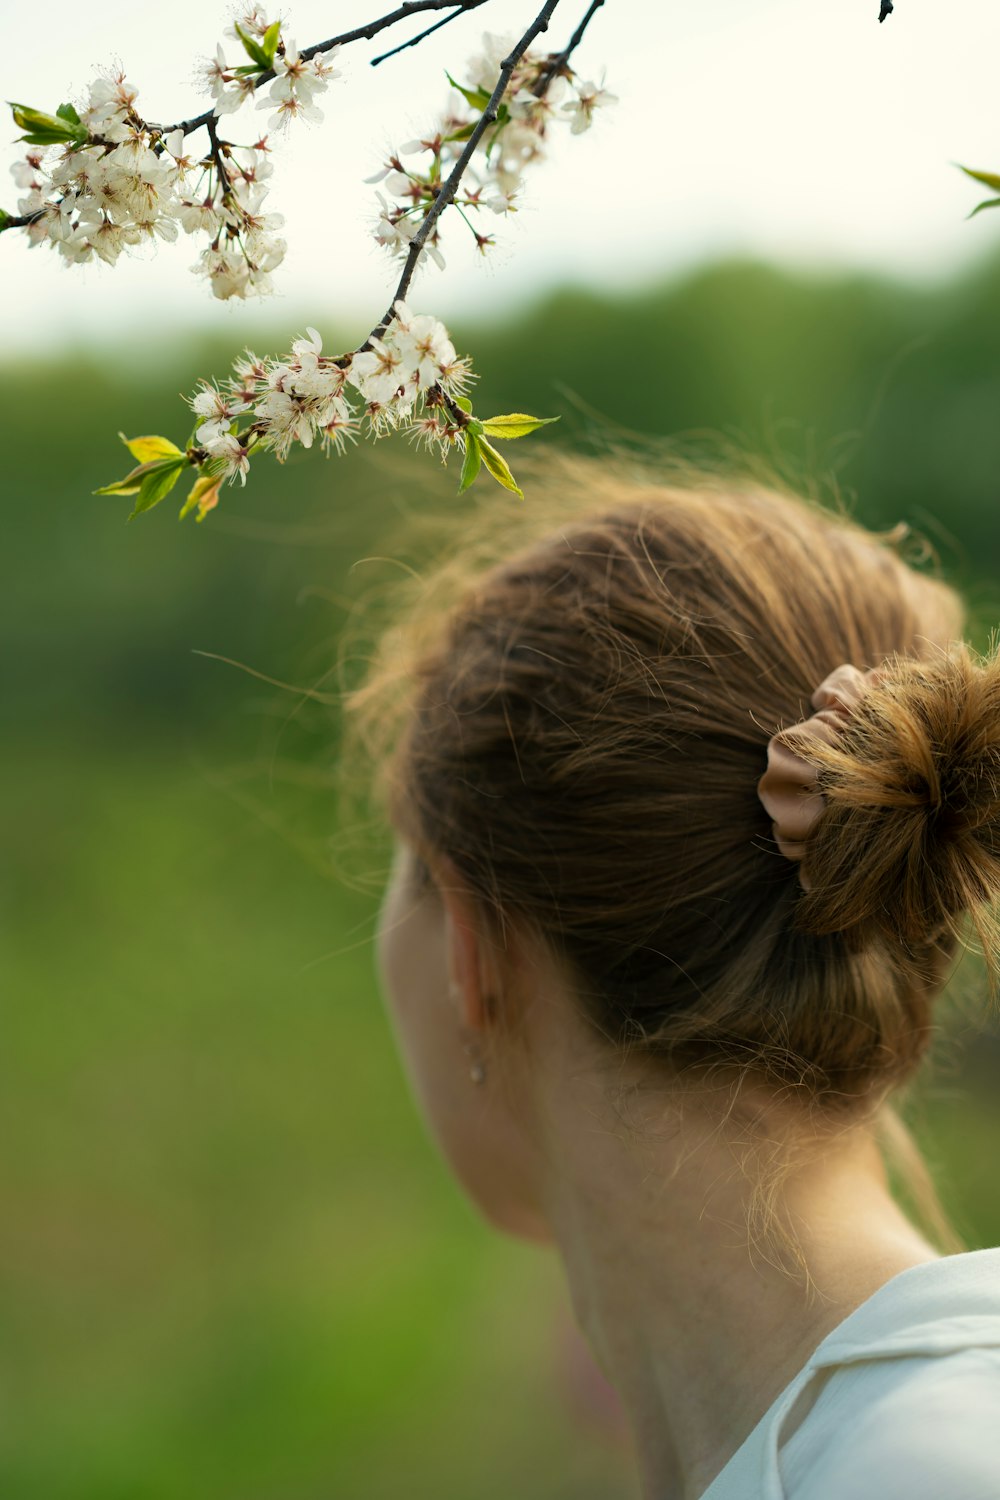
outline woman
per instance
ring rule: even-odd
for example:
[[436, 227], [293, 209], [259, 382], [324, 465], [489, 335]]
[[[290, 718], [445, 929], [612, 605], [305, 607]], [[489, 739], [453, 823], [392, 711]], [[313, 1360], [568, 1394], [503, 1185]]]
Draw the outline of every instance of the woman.
[[1000, 1494], [1000, 1249], [942, 1254], [893, 1201], [883, 1154], [902, 1129], [888, 1096], [916, 1071], [932, 1037], [934, 1001], [971, 915], [991, 961], [989, 912], [1000, 888], [1000, 663], [962, 645], [962, 606], [949, 587], [905, 564], [891, 540], [764, 486], [697, 479], [669, 485], [630, 470], [563, 459], [535, 478], [521, 538], [487, 544], [475, 536], [423, 588], [424, 600], [391, 632], [353, 710], [382, 735], [381, 790], [399, 842], [378, 938], [382, 977], [413, 1086], [433, 1133], [464, 1188], [497, 1229], [552, 1245], [563, 1260], [578, 1322], [629, 1416], [645, 1495], [656, 1500], [995, 1500]]

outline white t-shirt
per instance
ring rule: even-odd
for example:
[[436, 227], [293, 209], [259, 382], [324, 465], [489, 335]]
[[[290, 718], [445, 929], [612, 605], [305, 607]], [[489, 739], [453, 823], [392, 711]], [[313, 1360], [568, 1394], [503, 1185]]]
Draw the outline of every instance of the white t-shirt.
[[825, 1337], [804, 1368], [783, 1391], [700, 1500], [1000, 1500], [1000, 1248], [996, 1248], [953, 1255], [909, 1268], [891, 1279]]

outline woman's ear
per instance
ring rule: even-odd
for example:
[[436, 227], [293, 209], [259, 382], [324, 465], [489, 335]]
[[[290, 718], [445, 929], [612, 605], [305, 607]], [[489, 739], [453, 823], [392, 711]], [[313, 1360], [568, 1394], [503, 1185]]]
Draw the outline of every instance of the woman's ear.
[[450, 859], [436, 860], [434, 874], [444, 909], [444, 926], [450, 999], [456, 1008], [460, 1023], [470, 1030], [483, 1031], [488, 1024], [491, 992], [489, 949], [480, 911], [466, 883]]

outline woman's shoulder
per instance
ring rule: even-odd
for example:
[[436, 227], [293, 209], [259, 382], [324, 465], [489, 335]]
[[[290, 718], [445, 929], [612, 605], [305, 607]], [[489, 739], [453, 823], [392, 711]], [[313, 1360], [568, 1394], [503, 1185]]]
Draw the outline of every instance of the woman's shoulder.
[[808, 1417], [781, 1448], [779, 1462], [784, 1492], [790, 1500], [882, 1500], [899, 1495], [911, 1500], [997, 1500], [1000, 1495], [1000, 1347], [976, 1345], [975, 1315], [966, 1330], [967, 1346], [936, 1354], [927, 1352], [826, 1367], [821, 1388]]
[[812, 1358], [808, 1414], [778, 1446], [782, 1490], [789, 1500], [882, 1500], [900, 1493], [910, 1500], [1000, 1500], [1000, 1248], [952, 1256], [920, 1265], [898, 1275], [827, 1337]]
[[704, 1494], [702, 1500], [884, 1500], [1000, 1500], [1000, 1248], [957, 1254], [917, 1265], [894, 1276], [829, 1334]]

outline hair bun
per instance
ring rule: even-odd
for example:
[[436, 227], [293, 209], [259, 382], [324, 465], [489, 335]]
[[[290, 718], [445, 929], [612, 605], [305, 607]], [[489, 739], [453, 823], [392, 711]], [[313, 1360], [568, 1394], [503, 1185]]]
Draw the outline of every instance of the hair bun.
[[815, 933], [850, 932], [863, 941], [878, 934], [912, 952], [960, 933], [965, 913], [971, 913], [981, 938], [988, 947], [990, 908], [1000, 895], [1000, 662], [995, 654], [980, 659], [963, 642], [924, 660], [895, 657], [880, 665], [877, 677], [836, 744], [810, 746], [809, 757], [819, 769], [819, 786], [828, 804], [811, 840], [807, 859], [811, 888], [801, 905], [802, 926]]

